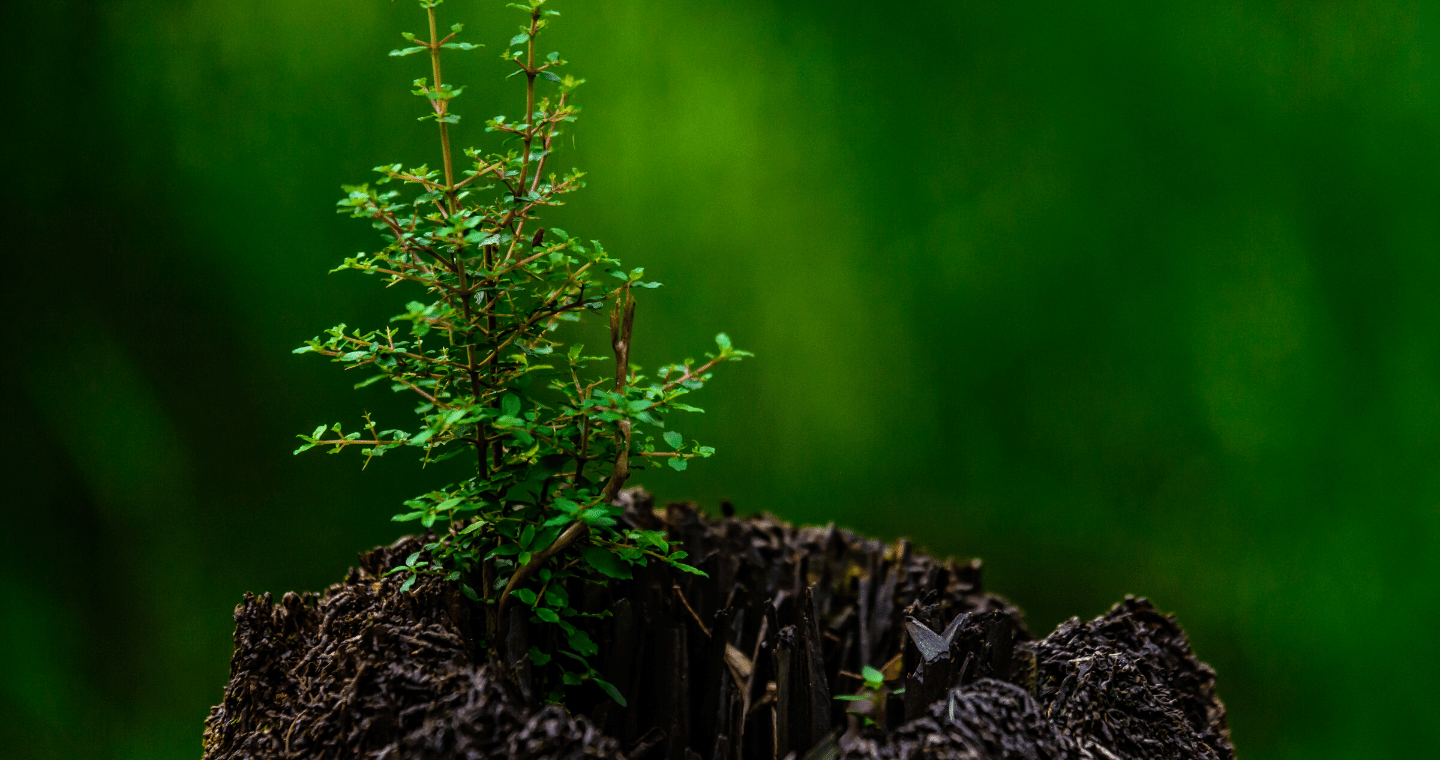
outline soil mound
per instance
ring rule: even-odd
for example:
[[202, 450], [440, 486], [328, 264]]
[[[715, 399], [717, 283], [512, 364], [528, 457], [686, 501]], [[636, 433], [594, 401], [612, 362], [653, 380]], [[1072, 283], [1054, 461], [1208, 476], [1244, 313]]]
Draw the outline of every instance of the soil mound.
[[[223, 701], [211, 710], [204, 733], [205, 758], [625, 758], [629, 760], [903, 758], [1134, 760], [1157, 758], [1229, 760], [1234, 756], [1211, 669], [1194, 658], [1181, 628], [1142, 599], [1128, 598], [1092, 622], [1069, 621], [1043, 640], [1033, 641], [1017, 608], [981, 588], [979, 564], [936, 560], [833, 528], [796, 528], [770, 517], [707, 519], [688, 504], [653, 510], [647, 494], [634, 489], [623, 494], [627, 521], [636, 527], [665, 530], [684, 544], [708, 579], [656, 567], [639, 569], [632, 580], [566, 589], [589, 610], [611, 610], [587, 632], [600, 644], [599, 671], [627, 697], [624, 708], [591, 685], [571, 690], [565, 707], [538, 704], [523, 657], [504, 667], [479, 645], [484, 622], [454, 584], [429, 576], [402, 594], [400, 578], [383, 576], [427, 541], [413, 536], [366, 553], [343, 581], [320, 594], [248, 595], [236, 609], [235, 649]], [[887, 673], [887, 691], [864, 702], [832, 699], [861, 692], [860, 669], [868, 664]], [[549, 628], [520, 621], [519, 641], [544, 647]], [[947, 633], [917, 648], [905, 623]]]

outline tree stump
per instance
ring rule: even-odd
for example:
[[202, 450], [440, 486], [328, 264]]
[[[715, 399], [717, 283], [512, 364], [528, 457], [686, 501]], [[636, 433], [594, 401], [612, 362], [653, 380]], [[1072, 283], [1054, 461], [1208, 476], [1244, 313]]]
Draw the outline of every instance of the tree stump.
[[[610, 610], [586, 631], [600, 644], [599, 670], [627, 699], [623, 707], [592, 684], [570, 689], [565, 706], [540, 704], [518, 676], [504, 677], [491, 649], [482, 648], [483, 613], [451, 583], [429, 576], [402, 594], [399, 579], [382, 577], [428, 540], [413, 536], [363, 554], [344, 580], [321, 593], [249, 596], [236, 609], [235, 649], [223, 702], [212, 709], [204, 731], [204, 758], [625, 758], [629, 760], [814, 760], [893, 758], [1135, 760], [1160, 758], [1228, 760], [1234, 757], [1213, 671], [1194, 657], [1180, 626], [1142, 599], [1128, 597], [1095, 621], [1070, 620], [1042, 640], [1033, 639], [1018, 608], [982, 588], [979, 562], [957, 563], [914, 554], [905, 540], [889, 546], [831, 526], [796, 528], [770, 516], [709, 519], [687, 503], [655, 510], [647, 493], [633, 488], [622, 494], [627, 522], [680, 539], [708, 578], [651, 566], [630, 580], [567, 590], [591, 611]], [[905, 629], [908, 620], [937, 632], [956, 622], [943, 654], [928, 660]], [[880, 691], [867, 688], [860, 675], [868, 665], [886, 676]], [[528, 622], [518, 616], [509, 635], [526, 640]]]

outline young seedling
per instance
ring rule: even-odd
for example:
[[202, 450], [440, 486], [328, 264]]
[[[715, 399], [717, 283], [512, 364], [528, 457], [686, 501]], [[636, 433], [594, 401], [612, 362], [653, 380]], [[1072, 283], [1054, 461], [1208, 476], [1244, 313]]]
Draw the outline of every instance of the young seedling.
[[[582, 171], [554, 171], [561, 134], [579, 115], [571, 95], [584, 80], [558, 73], [568, 64], [557, 52], [543, 53], [537, 41], [558, 14], [541, 0], [509, 4], [526, 18], [500, 55], [524, 84], [524, 110], [518, 118], [495, 116], [485, 130], [502, 138], [499, 153], [467, 148], [456, 158], [450, 131], [461, 119], [450, 107], [463, 90], [442, 79], [441, 52], [474, 50], [480, 46], [459, 40], [461, 23], [442, 36], [436, 14], [443, 0], [419, 0], [428, 28], [390, 56], [426, 55], [429, 75], [414, 80], [413, 93], [424, 99], [439, 136], [439, 166], [379, 165], [374, 183], [346, 187], [339, 211], [370, 222], [384, 241], [380, 250], [348, 258], [333, 271], [352, 270], [410, 289], [414, 296], [388, 326], [363, 331], [338, 324], [295, 352], [321, 354], [367, 376], [356, 388], [382, 383], [417, 400], [418, 425], [383, 430], [366, 412], [362, 431], [346, 433], [339, 424], [317, 426], [297, 450], [359, 448], [366, 462], [399, 449], [416, 450], [425, 465], [465, 454], [474, 474], [411, 499], [393, 519], [433, 530], [433, 540], [391, 573], [404, 575], [403, 593], [422, 575], [441, 575], [486, 611], [487, 647], [504, 643], [512, 608], [522, 604], [532, 625], [558, 627], [555, 651], [528, 651], [552, 699], [563, 699], [563, 686], [593, 681], [623, 705], [624, 697], [596, 674], [589, 661], [597, 650], [566, 590], [575, 583], [630, 578], [632, 567], [658, 562], [695, 574], [684, 552], [661, 532], [629, 529], [618, 522], [617, 496], [632, 472], [661, 461], [676, 471], [715, 452], [672, 427], [673, 412], [701, 412], [683, 400], [704, 385], [717, 365], [749, 356], [720, 333], [714, 353], [661, 367], [649, 378], [630, 362], [636, 304], [632, 291], [660, 287], [639, 269], [627, 270], [599, 243], [545, 224], [542, 216], [584, 185]], [[575, 322], [609, 312], [609, 357], [593, 355], [575, 340]], [[504, 653], [509, 665], [527, 653]]]
[[[835, 700], [867, 703], [859, 709], [847, 711], [847, 714], [856, 716], [869, 726], [879, 725], [874, 716], [882, 713], [885, 700], [892, 694], [899, 695], [905, 692], [904, 688], [893, 690], [887, 689], [885, 673], [868, 665], [863, 667], [858, 677], [864, 682], [856, 694], [845, 694], [833, 696]], [[848, 674], [854, 678], [856, 674]]]
[[868, 665], [863, 667], [861, 675], [863, 682], [861, 693], [846, 695], [837, 695], [832, 699], [846, 701], [869, 701], [884, 685], [884, 675], [878, 670]]

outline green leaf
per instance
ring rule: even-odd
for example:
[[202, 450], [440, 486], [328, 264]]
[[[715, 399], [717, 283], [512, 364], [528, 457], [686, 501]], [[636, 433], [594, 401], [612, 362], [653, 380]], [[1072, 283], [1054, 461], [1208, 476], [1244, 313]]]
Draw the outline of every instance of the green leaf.
[[534, 591], [522, 588], [511, 592], [512, 596], [521, 601], [527, 605], [533, 605], [536, 600], [536, 595]]
[[543, 666], [549, 663], [552, 659], [551, 655], [541, 652], [538, 647], [532, 646], [529, 650], [529, 656], [533, 664], [537, 666]]
[[676, 456], [678, 457], [672, 457], [668, 459], [668, 465], [677, 472], [686, 470], [688, 463], [686, 459]]
[[638, 530], [634, 531], [630, 531], [626, 534], [641, 546], [649, 545], [657, 548], [664, 552], [669, 552], [669, 545], [666, 539], [664, 531], [653, 531]]
[[531, 38], [528, 32], [523, 32], [516, 35], [508, 42], [509, 47], [522, 44], [526, 42]]
[[561, 530], [557, 527], [550, 526], [540, 530], [537, 534], [533, 543], [528, 549], [533, 552], [542, 550], [552, 544], [559, 534]]
[[620, 579], [628, 579], [633, 578], [630, 569], [621, 560], [608, 550], [598, 546], [589, 546], [580, 549], [583, 559], [595, 570], [609, 577]]
[[519, 547], [513, 544], [506, 544], [500, 546], [488, 553], [484, 559], [488, 560], [497, 557], [513, 555], [519, 553]]
[[542, 621], [550, 623], [556, 623], [560, 622], [560, 617], [555, 611], [547, 607], [537, 607], [534, 611], [537, 617], [539, 617]]
[[606, 527], [613, 527], [617, 522], [609, 516], [607, 511], [603, 508], [592, 508], [581, 513], [577, 518], [591, 526]]
[[882, 673], [876, 669], [868, 665], [862, 667], [862, 675], [865, 681], [869, 684], [878, 684], [883, 683], [884, 677]]
[[668, 431], [663, 434], [664, 441], [674, 449], [680, 449], [683, 444], [683, 436], [679, 433], [675, 431]]
[[732, 348], [731, 340], [728, 335], [724, 333], [721, 333], [716, 336], [716, 341], [719, 347], [723, 350], [727, 350]]
[[571, 647], [584, 656], [590, 656], [598, 653], [598, 647], [588, 634], [578, 629], [569, 634], [568, 641]]
[[402, 593], [409, 591], [413, 586], [418, 576], [412, 573], [402, 585], [399, 590]]
[[550, 81], [558, 83], [562, 81], [560, 77], [551, 71], [546, 70], [539, 72], [539, 76]]
[[466, 597], [475, 602], [481, 602], [481, 598], [475, 590], [467, 584], [461, 582], [460, 587], [462, 592]]
[[673, 562], [669, 563], [674, 567], [682, 571], [708, 578], [708, 574], [692, 566], [679, 562]]
[[834, 700], [849, 701], [869, 701], [870, 697], [859, 695], [837, 695], [833, 697]]
[[388, 375], [380, 374], [355, 384], [353, 388], [357, 390], [364, 388], [388, 377]]
[[521, 401], [519, 397], [513, 394], [508, 393], [503, 396], [501, 403], [501, 409], [503, 414], [508, 417], [518, 417], [521, 407]]
[[626, 707], [627, 703], [617, 688], [612, 684], [597, 676], [592, 676], [592, 680], [613, 700], [621, 706]]

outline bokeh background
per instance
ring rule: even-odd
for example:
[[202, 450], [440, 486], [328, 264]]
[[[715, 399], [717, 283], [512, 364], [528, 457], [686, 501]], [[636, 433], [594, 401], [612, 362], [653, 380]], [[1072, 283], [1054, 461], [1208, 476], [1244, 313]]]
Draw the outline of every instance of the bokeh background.
[[[1396, 0], [1069, 2], [566, 1], [550, 41], [588, 81], [568, 160], [590, 172], [590, 187], [553, 219], [667, 284], [642, 296], [636, 360], [651, 366], [704, 351], [721, 328], [759, 359], [723, 369], [683, 431], [720, 449], [682, 477], [640, 476], [660, 496], [842, 525], [986, 562], [989, 586], [1017, 601], [1041, 636], [1070, 615], [1095, 616], [1129, 592], [1178, 614], [1200, 656], [1214, 665], [1243, 759], [1425, 757], [1440, 740], [1434, 649], [1440, 542], [1440, 5]], [[0, 567], [0, 755], [21, 758], [196, 758], [204, 716], [227, 679], [232, 609], [245, 591], [319, 589], [339, 579], [357, 551], [396, 538], [395, 505], [431, 482], [410, 460], [290, 455], [297, 433], [370, 410], [399, 423], [407, 405], [290, 349], [332, 324], [377, 325], [410, 296], [328, 267], [376, 242], [368, 225], [331, 214], [340, 183], [364, 181], [381, 161], [436, 161], [434, 129], [407, 88], [425, 61], [385, 57], [423, 18], [409, 0], [56, 0], [5, 4], [5, 168], [4, 541]], [[517, 24], [496, 0], [451, 0], [441, 10], [486, 51], [448, 56], [447, 79], [470, 86], [456, 104], [459, 143], [491, 146], [482, 119], [524, 110], [496, 55]]]

